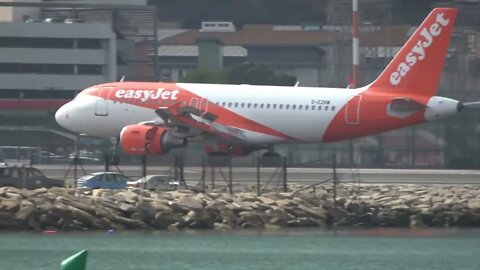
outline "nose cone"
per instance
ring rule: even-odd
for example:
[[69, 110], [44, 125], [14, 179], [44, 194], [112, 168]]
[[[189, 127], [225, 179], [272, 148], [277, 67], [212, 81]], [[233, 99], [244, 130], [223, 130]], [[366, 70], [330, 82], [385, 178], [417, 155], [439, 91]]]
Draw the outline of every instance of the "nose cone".
[[69, 120], [69, 112], [70, 102], [60, 107], [55, 114], [55, 118], [58, 124], [63, 127], [67, 129], [71, 130], [71, 124]]

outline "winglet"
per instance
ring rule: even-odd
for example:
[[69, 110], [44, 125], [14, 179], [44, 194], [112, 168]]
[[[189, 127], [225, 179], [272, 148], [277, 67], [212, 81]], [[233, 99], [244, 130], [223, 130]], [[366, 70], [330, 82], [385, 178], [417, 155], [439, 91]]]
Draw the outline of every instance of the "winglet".
[[376, 91], [393, 91], [401, 93], [412, 93], [424, 96], [434, 96], [438, 86], [445, 59], [449, 45], [451, 35], [454, 29], [455, 20], [457, 15], [457, 9], [453, 8], [435, 8], [426, 18], [377, 79], [370, 85]]

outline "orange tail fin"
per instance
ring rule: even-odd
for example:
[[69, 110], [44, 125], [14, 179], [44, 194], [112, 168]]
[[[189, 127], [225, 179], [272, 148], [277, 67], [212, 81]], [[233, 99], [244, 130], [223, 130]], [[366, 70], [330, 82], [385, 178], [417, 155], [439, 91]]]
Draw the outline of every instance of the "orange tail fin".
[[371, 87], [378, 91], [389, 91], [393, 90], [402, 93], [408, 93], [426, 96], [434, 96], [439, 82], [449, 44], [450, 38], [454, 28], [454, 25], [457, 14], [457, 9], [453, 8], [435, 8], [427, 17], [393, 59], [377, 79], [372, 83]]

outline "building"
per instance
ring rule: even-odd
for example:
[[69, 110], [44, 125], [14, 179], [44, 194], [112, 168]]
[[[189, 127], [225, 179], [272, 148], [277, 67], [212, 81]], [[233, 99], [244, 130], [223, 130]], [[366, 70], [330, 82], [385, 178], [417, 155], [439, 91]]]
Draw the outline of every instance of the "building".
[[[137, 41], [129, 36], [136, 36], [136, 26], [142, 24], [144, 28], [150, 27], [150, 33], [139, 35], [151, 39], [154, 35], [152, 8], [145, 6], [146, 1], [104, 1], [93, 4], [89, 1], [75, 1], [56, 3], [59, 1], [10, 1], [10, 3], [1, 3], [0, 10], [0, 78], [2, 82], [0, 87], [0, 139], [4, 145], [40, 146], [53, 149], [57, 146], [69, 145], [72, 149], [76, 137], [61, 129], [55, 122], [54, 113], [59, 107], [73, 98], [77, 92], [94, 84], [117, 80], [125, 75], [129, 79], [137, 79], [138, 53], [136, 46]], [[152, 67], [150, 58], [144, 64]], [[145, 19], [150, 21], [145, 25]], [[130, 35], [123, 33], [134, 32]], [[132, 7], [131, 2], [136, 2]]]
[[67, 24], [63, 23], [34, 23], [14, 22], [12, 23], [0, 23], [0, 78], [2, 82], [0, 89], [1, 97], [40, 98], [52, 98], [56, 97], [73, 98], [76, 92], [93, 84], [116, 80], [117, 75], [116, 50], [116, 37], [109, 25], [96, 23]]

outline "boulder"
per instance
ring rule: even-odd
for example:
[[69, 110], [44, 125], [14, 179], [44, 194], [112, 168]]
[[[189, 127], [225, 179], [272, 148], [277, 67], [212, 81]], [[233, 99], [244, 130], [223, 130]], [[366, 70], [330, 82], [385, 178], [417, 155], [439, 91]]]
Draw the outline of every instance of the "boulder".
[[216, 230], [230, 230], [234, 228], [230, 226], [230, 225], [222, 223], [214, 223], [213, 225], [213, 229]]
[[36, 210], [35, 206], [31, 202], [27, 200], [23, 200], [20, 204], [20, 205], [19, 209], [15, 215], [15, 218], [24, 222], [26, 222], [30, 217], [31, 216], [35, 214]]
[[125, 202], [131, 204], [136, 204], [134, 203], [138, 202], [138, 194], [129, 190], [125, 190], [127, 191], [122, 191], [117, 194], [120, 198], [119, 201]]
[[151, 221], [151, 226], [157, 229], [166, 229], [173, 224], [183, 222], [183, 220], [181, 216], [172, 212], [157, 212], [152, 222]]
[[148, 225], [141, 221], [133, 219], [123, 217], [119, 216], [115, 216], [112, 220], [114, 222], [122, 225], [129, 229], [144, 229], [148, 228]]
[[179, 197], [177, 201], [169, 201], [169, 204], [171, 208], [187, 212], [191, 210], [196, 210], [201, 209], [205, 206], [203, 202], [200, 198], [191, 196], [182, 196], [184, 197]]
[[1, 200], [0, 201], [0, 212], [9, 212], [13, 213], [17, 212], [20, 207], [21, 200], [13, 199], [3, 199]]
[[19, 224], [19, 222], [14, 216], [12, 213], [2, 212], [0, 210], [0, 229], [3, 230], [19, 230], [17, 229], [21, 228], [21, 221]]
[[259, 229], [264, 228], [264, 222], [263, 222], [261, 217], [256, 213], [254, 212], [244, 211], [239, 213], [239, 218], [237, 222], [240, 228], [251, 229]]

